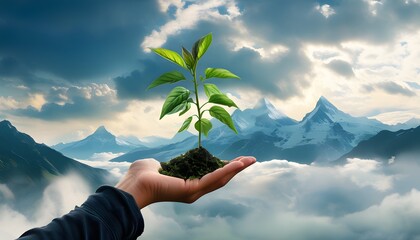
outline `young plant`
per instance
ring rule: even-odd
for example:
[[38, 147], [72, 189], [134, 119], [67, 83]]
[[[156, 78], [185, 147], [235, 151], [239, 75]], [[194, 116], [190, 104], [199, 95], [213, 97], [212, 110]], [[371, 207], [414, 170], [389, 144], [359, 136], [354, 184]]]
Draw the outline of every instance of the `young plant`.
[[[219, 68], [207, 68], [204, 73], [204, 76], [200, 76], [198, 81], [196, 70], [199, 60], [204, 55], [211, 44], [213, 35], [209, 33], [194, 43], [191, 52], [182, 47], [182, 56], [172, 50], [161, 48], [152, 48], [151, 50], [158, 55], [171, 62], [178, 65], [190, 73], [193, 86], [192, 92], [183, 86], [178, 86], [172, 89], [165, 101], [161, 110], [160, 119], [167, 115], [177, 113], [181, 116], [190, 110], [191, 105], [195, 105], [196, 110], [196, 114], [188, 117], [183, 123], [178, 133], [188, 129], [194, 118], [196, 117], [195, 128], [198, 132], [198, 147], [201, 147], [202, 134], [207, 135], [212, 128], [212, 124], [209, 119], [204, 117], [204, 113], [209, 112], [210, 116], [215, 118], [226, 125], [236, 133], [237, 131], [230, 115], [224, 108], [218, 105], [237, 108], [237, 106], [227, 95], [223, 94], [215, 84], [208, 83], [209, 79], [216, 78], [229, 79], [227, 78], [239, 79], [238, 76], [225, 69]], [[150, 89], [163, 84], [171, 84], [188, 79], [179, 71], [172, 71], [162, 74], [147, 87]], [[207, 101], [200, 105], [199, 86], [202, 86], [207, 97]], [[207, 109], [203, 109], [208, 103], [217, 104]], [[196, 96], [190, 97], [191, 92]]]

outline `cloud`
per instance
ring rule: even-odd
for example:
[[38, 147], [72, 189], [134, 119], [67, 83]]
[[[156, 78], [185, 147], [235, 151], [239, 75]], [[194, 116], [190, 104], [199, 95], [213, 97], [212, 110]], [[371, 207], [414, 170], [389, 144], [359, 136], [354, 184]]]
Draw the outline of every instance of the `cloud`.
[[346, 77], [353, 77], [354, 75], [354, 73], [351, 64], [348, 63], [348, 62], [340, 60], [333, 60], [327, 64], [327, 67], [339, 74]]
[[351, 40], [361, 40], [371, 42], [381, 43], [386, 42], [392, 39], [399, 33], [403, 31], [408, 32], [419, 26], [419, 15], [415, 13], [420, 9], [419, 3], [399, 1], [382, 1], [380, 5], [376, 5], [376, 14], [372, 13], [369, 1], [360, 0], [348, 2], [342, 1], [320, 5], [308, 0], [279, 4], [278, 1], [264, 1], [264, 2], [245, 0], [240, 0], [239, 5], [245, 10], [241, 17], [247, 27], [252, 29], [255, 34], [271, 40], [289, 43], [298, 40], [307, 42], [338, 43]]
[[32, 2], [21, 3], [11, 2], [0, 2], [0, 9], [1, 20], [0, 25], [0, 35], [4, 36], [0, 40], [0, 55], [13, 59], [22, 66], [27, 66], [27, 68], [16, 69], [16, 74], [20, 74], [22, 81], [38, 81], [38, 79], [25, 79], [21, 74], [40, 72], [48, 73], [72, 82], [107, 76], [134, 63], [138, 55], [138, 42], [141, 37], [146, 35], [165, 16], [159, 11], [157, 2], [151, 0], [145, 1], [137, 1], [131, 0], [123, 2], [108, 1], [104, 2], [87, 2], [79, 0], [73, 1], [59, 1], [44, 0], [36, 3]]
[[[218, 19], [224, 19], [231, 20], [239, 15], [240, 15], [239, 10], [232, 0], [227, 1], [212, 0], [210, 1], [199, 1], [188, 4], [186, 2], [178, 1], [171, 3], [167, 1], [159, 1], [162, 11], [167, 13], [170, 9], [169, 6], [173, 5], [176, 9], [173, 19], [167, 22], [157, 30], [154, 30], [150, 35], [146, 36], [141, 45], [144, 51], [149, 52], [149, 48], [154, 48], [159, 47], [166, 43], [169, 36], [177, 34], [184, 30], [193, 29], [199, 22], [204, 20], [211, 21]], [[220, 7], [227, 7], [225, 14], [220, 13]]]
[[416, 96], [416, 93], [407, 88], [400, 85], [394, 82], [390, 82], [384, 82], [376, 84], [376, 88], [377, 87], [381, 89], [390, 94], [397, 94], [407, 96], [409, 97]]
[[[10, 205], [0, 204], [0, 224], [2, 227], [0, 230], [0, 235], [6, 239], [15, 239], [27, 230], [31, 228], [43, 226], [49, 223], [54, 218], [61, 216], [74, 208], [76, 204], [80, 206], [92, 192], [87, 183], [76, 175], [69, 174], [69, 175], [59, 178], [49, 185], [43, 192], [41, 201], [39, 202], [35, 199], [33, 199], [34, 205], [30, 206], [30, 212], [33, 214], [24, 214], [19, 210], [13, 209]], [[32, 196], [26, 196], [29, 198]]]
[[119, 178], [123, 176], [128, 170], [131, 164], [130, 162], [109, 162], [110, 159], [122, 154], [102, 153], [101, 153], [97, 155], [99, 155], [102, 157], [107, 157], [104, 159], [96, 159], [99, 157], [92, 157], [91, 160], [77, 160], [80, 162], [84, 164], [88, 165], [92, 167], [104, 169], [109, 171], [114, 177]]
[[116, 157], [123, 155], [125, 153], [117, 153], [107, 152], [104, 152], [100, 153], [95, 153], [88, 159], [91, 161], [107, 161]]
[[5, 97], [0, 96], [0, 110], [4, 110], [15, 109], [19, 107], [19, 102], [12, 97], [11, 96]]
[[4, 199], [13, 199], [14, 197], [14, 195], [12, 191], [8, 188], [6, 184], [0, 184], [0, 198], [0, 202], [2, 202], [1, 200]]
[[315, 8], [317, 10], [326, 18], [327, 18], [336, 13], [332, 7], [328, 4], [326, 4], [322, 5], [322, 6], [318, 4]]
[[[379, 5], [360, 0], [349, 3], [344, 1], [333, 3], [315, 4], [311, 1], [303, 1], [281, 4], [276, 1], [266, 1], [262, 2], [243, 0], [224, 4], [218, 1], [190, 3], [161, 1], [161, 11], [173, 14], [173, 18], [164, 23], [141, 42], [143, 49], [147, 45], [178, 50], [182, 44], [189, 43], [208, 32], [214, 32], [213, 44], [202, 62], [228, 68], [242, 77], [241, 83], [219, 82], [222, 87], [254, 90], [281, 99], [288, 99], [295, 96], [303, 96], [303, 92], [313, 84], [314, 70], [317, 66], [302, 52], [307, 44], [322, 44], [326, 46], [335, 46], [348, 55], [343, 60], [334, 58], [326, 65], [329, 69], [345, 77], [355, 77], [354, 67], [360, 68], [354, 60], [358, 52], [351, 52], [342, 47], [345, 42], [359, 41], [371, 44], [383, 44], [392, 41], [401, 34], [411, 32], [411, 27], [417, 26], [413, 20], [419, 17], [408, 8], [418, 9], [419, 5], [412, 2], [405, 3], [401, 2], [395, 3], [385, 2]], [[169, 89], [154, 90], [153, 94], [143, 91], [151, 81], [161, 73], [172, 70], [177, 67], [168, 65], [161, 60], [156, 61], [155, 56], [145, 55], [142, 59], [142, 68], [126, 76], [115, 78], [119, 97], [123, 99], [148, 99], [155, 94], [162, 95]], [[221, 10], [222, 7], [233, 10], [225, 16]], [[206, 13], [197, 15], [201, 10]], [[174, 22], [181, 23], [172, 27]], [[193, 14], [189, 14], [191, 9], [194, 9]]]
[[[417, 204], [420, 199], [420, 179], [417, 173], [420, 169], [418, 164], [404, 164], [397, 157], [394, 164], [380, 163], [372, 160], [352, 159], [342, 166], [326, 166], [304, 165], [283, 160], [274, 160], [255, 164], [238, 175], [225, 187], [209, 194], [190, 205], [174, 203], [158, 203], [141, 210], [145, 220], [146, 227], [141, 239], [244, 239], [390, 239], [414, 239], [419, 237], [418, 224], [420, 220], [420, 209]], [[16, 228], [3, 228], [8, 231], [3, 236], [16, 237], [29, 227], [43, 224], [74, 207], [74, 204], [80, 204], [87, 196], [87, 190], [76, 193], [72, 190], [84, 185], [68, 179], [66, 181], [56, 184], [44, 193], [44, 202], [34, 220], [29, 220], [17, 211], [5, 206], [0, 207], [0, 223], [4, 226], [20, 226]], [[109, 162], [98, 162], [94, 163], [118, 168], [122, 166], [111, 166]], [[123, 166], [120, 173], [124, 174], [127, 166]], [[74, 194], [73, 198], [66, 198], [70, 194]], [[40, 213], [46, 209], [50, 210], [46, 213]]]
[[97, 84], [93, 83], [82, 87], [77, 86], [69, 87], [52, 87], [50, 91], [46, 96], [41, 98], [43, 101], [47, 100], [48, 102], [41, 102], [36, 109], [34, 103], [26, 108], [16, 109], [10, 112], [15, 115], [42, 119], [47, 120], [59, 120], [79, 118], [80, 119], [99, 119], [108, 118], [117, 112], [124, 111], [125, 107], [123, 102], [118, 102], [116, 98], [116, 91], [112, 89], [106, 84]]
[[420, 84], [419, 84], [415, 82], [406, 82], [410, 87], [418, 90], [419, 88], [420, 90]]
[[[383, 165], [372, 160], [352, 159], [345, 166], [326, 167], [302, 165], [281, 160], [276, 160], [256, 164], [239, 175], [224, 188], [208, 195], [191, 205], [175, 204], [170, 203], [153, 205], [142, 211], [147, 225], [143, 239], [204, 239], [238, 239], [394, 239], [398, 238], [407, 239], [418, 237], [417, 223], [420, 219], [417, 205], [420, 195], [418, 183], [414, 172], [397, 171], [390, 174], [388, 165]], [[404, 183], [398, 179], [401, 174], [408, 178]], [[408, 190], [401, 192], [403, 184]], [[407, 220], [411, 224], [404, 224]], [[167, 231], [161, 229], [172, 229]]]

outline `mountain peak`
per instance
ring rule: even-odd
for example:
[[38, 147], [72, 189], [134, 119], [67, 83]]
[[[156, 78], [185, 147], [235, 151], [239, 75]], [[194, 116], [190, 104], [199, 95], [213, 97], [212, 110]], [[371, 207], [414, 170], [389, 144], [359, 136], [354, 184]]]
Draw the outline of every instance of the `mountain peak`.
[[103, 125], [99, 127], [98, 127], [93, 134], [111, 134]]
[[3, 128], [10, 128], [10, 129], [14, 128], [12, 124], [8, 120], [4, 120], [0, 122], [0, 127]]
[[276, 108], [268, 99], [264, 97], [265, 98], [260, 99], [256, 105], [255, 108], [257, 110], [262, 111], [268, 114], [268, 116], [272, 119], [278, 119], [287, 117], [287, 116]]
[[340, 112], [332, 103], [325, 98], [326, 97], [321, 96], [317, 102], [315, 109], [315, 110], [320, 111], [331, 114], [336, 114], [336, 113]]
[[326, 122], [331, 123], [337, 121], [337, 115], [343, 115], [345, 114], [335, 107], [332, 103], [328, 101], [325, 97], [321, 96], [317, 102], [315, 107], [310, 113], [306, 114], [302, 121], [312, 119], [313, 121], [321, 123], [322, 122]]
[[10, 121], [6, 120], [4, 120], [0, 122], [0, 131], [4, 133], [6, 132], [9, 133], [13, 132], [17, 132], [17, 129], [12, 125]]
[[316, 106], [316, 107], [321, 106], [322, 106], [332, 109], [337, 110], [337, 108], [329, 101], [323, 96], [321, 96], [318, 100]]

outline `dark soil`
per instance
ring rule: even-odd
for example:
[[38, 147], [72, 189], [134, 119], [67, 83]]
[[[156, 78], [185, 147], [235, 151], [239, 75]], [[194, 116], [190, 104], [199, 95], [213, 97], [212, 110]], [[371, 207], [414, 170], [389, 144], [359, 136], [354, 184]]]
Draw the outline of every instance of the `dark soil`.
[[223, 166], [227, 163], [212, 155], [203, 147], [199, 147], [191, 150], [173, 159], [168, 162], [161, 162], [161, 166], [160, 173], [166, 175], [180, 178], [185, 179], [191, 179], [200, 178], [209, 173]]

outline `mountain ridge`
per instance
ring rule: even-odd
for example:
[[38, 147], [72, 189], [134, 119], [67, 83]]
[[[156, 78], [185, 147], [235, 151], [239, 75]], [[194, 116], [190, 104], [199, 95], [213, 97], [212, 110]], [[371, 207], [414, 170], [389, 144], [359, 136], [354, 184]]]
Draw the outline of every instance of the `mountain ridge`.
[[383, 130], [376, 135], [366, 140], [362, 141], [354, 148], [349, 152], [340, 157], [335, 163], [345, 163], [347, 158], [351, 158], [372, 159], [385, 162], [392, 158], [396, 158], [398, 162], [398, 160], [401, 155], [407, 155], [402, 157], [403, 158], [411, 154], [420, 154], [420, 124], [418, 127], [404, 130], [404, 129], [396, 131]]
[[[340, 110], [324, 97], [321, 96], [312, 110], [300, 121], [293, 120], [277, 109], [265, 98], [259, 101], [254, 108], [242, 110], [237, 109], [233, 112], [232, 117], [238, 130], [238, 135], [233, 134], [225, 125], [216, 126], [203, 141], [203, 145], [213, 154], [223, 159], [230, 159], [242, 155], [254, 155], [258, 161], [265, 161], [273, 159], [283, 159], [303, 163], [310, 163], [315, 161], [326, 162], [333, 161], [356, 146], [359, 142], [373, 136], [382, 130], [392, 129], [392, 126], [384, 124], [377, 120], [360, 117], [354, 117]], [[153, 157], [161, 161], [167, 161], [177, 155], [182, 154], [187, 145], [183, 144], [176, 143], [162, 146], [156, 149], [150, 149], [146, 151], [135, 149], [128, 155], [123, 155], [111, 161], [130, 161], [146, 157]], [[190, 147], [194, 147], [194, 137], [188, 141]], [[179, 146], [179, 152], [175, 147]]]
[[118, 138], [107, 130], [104, 126], [99, 126], [94, 132], [85, 138], [80, 140], [68, 143], [53, 145], [52, 148], [59, 151], [65, 155], [73, 158], [86, 160], [92, 157], [96, 153], [108, 152], [115, 153], [125, 153], [130, 151], [136, 148], [147, 148], [141, 145], [135, 144], [122, 139]]
[[27, 134], [19, 132], [9, 121], [5, 120], [0, 122], [0, 158], [0, 182], [6, 184], [11, 189], [15, 196], [20, 196], [23, 200], [25, 195], [29, 192], [35, 193], [40, 191], [56, 177], [71, 173], [76, 173], [88, 182], [92, 188], [94, 188], [109, 181], [111, 176], [106, 170], [98, 169], [88, 166], [65, 156], [44, 144], [40, 144]]

